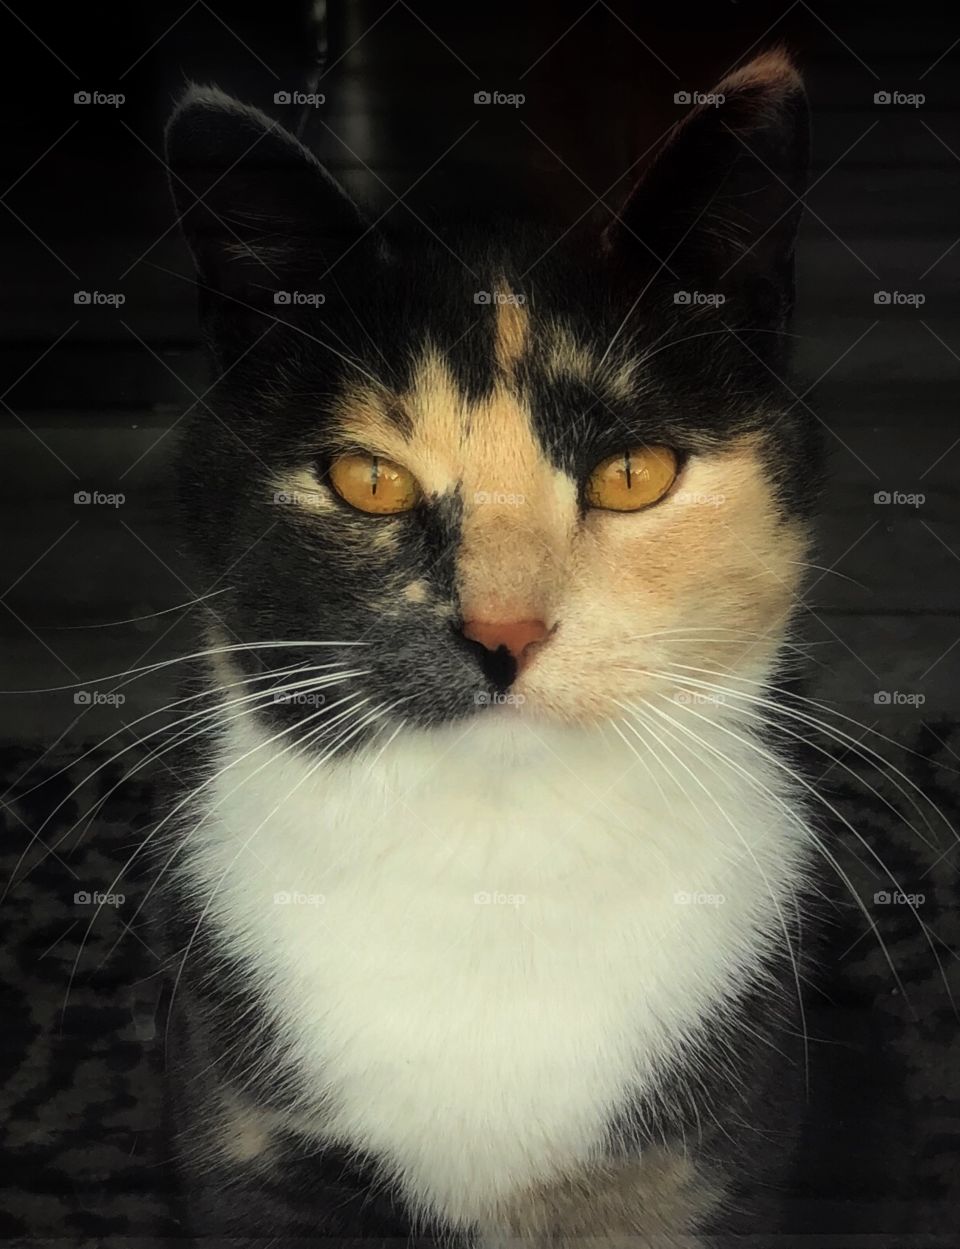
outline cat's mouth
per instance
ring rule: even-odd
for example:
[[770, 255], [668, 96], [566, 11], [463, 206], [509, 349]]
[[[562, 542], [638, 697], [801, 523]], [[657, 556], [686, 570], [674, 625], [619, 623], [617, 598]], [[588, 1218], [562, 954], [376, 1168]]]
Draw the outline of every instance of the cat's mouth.
[[479, 665], [482, 674], [491, 686], [491, 690], [478, 692], [474, 697], [477, 708], [487, 711], [491, 709], [516, 710], [526, 702], [526, 696], [516, 689], [517, 680], [535, 661], [540, 652], [550, 641], [557, 629], [557, 624], [550, 626], [540, 620], [529, 620], [506, 622], [493, 622], [470, 620], [464, 622], [459, 631], [461, 642]]

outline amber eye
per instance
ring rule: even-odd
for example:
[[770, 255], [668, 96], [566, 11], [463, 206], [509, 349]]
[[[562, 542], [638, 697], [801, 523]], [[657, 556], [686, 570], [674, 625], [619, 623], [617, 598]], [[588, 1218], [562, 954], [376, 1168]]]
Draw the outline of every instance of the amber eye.
[[350, 453], [336, 458], [330, 466], [329, 475], [332, 486], [345, 501], [363, 512], [382, 515], [399, 513], [411, 510], [420, 501], [421, 491], [413, 475], [405, 468], [387, 459], [367, 453]]
[[594, 508], [626, 512], [640, 510], [658, 501], [667, 493], [677, 476], [679, 465], [677, 453], [661, 445], [629, 448], [600, 462], [591, 473], [586, 486], [587, 503]]

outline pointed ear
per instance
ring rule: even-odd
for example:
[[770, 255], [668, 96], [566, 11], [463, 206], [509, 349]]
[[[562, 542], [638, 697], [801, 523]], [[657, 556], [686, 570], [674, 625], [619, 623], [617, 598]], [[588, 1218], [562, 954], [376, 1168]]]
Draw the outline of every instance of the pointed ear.
[[634, 267], [637, 281], [644, 281], [665, 261], [657, 282], [738, 301], [736, 312], [756, 324], [783, 323], [793, 302], [793, 246], [802, 208], [798, 200], [806, 186], [809, 145], [808, 114], [802, 80], [783, 51], [772, 51], [760, 56], [720, 82], [713, 92], [703, 97], [668, 136], [648, 172], [630, 194], [619, 217], [606, 231], [604, 245], [620, 271]]
[[192, 86], [180, 101], [166, 128], [166, 155], [174, 201], [201, 280], [201, 307], [207, 309], [213, 292], [260, 304], [272, 304], [275, 291], [316, 290], [326, 268], [363, 240], [363, 251], [374, 252], [379, 244], [352, 201], [315, 158], [296, 138], [260, 111], [235, 100], [214, 88]]

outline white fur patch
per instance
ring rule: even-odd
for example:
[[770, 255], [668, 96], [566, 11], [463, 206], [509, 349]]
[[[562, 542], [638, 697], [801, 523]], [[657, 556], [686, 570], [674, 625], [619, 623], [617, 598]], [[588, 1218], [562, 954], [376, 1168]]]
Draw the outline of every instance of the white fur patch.
[[[218, 886], [209, 914], [269, 1001], [291, 1047], [324, 1136], [375, 1156], [418, 1207], [463, 1224], [489, 1216], [498, 1200], [598, 1154], [611, 1118], [631, 1092], [650, 1090], [696, 1029], [721, 1026], [724, 1001], [756, 973], [758, 954], [784, 939], [777, 907], [788, 915], [802, 868], [804, 836], [773, 799], [765, 799], [730, 767], [721, 782], [707, 752], [671, 744], [716, 802], [661, 748], [658, 757], [635, 740], [642, 764], [610, 727], [564, 727], [493, 711], [467, 723], [432, 731], [403, 730], [378, 759], [376, 750], [310, 771], [315, 760], [266, 747], [235, 763], [267, 735], [249, 719], [236, 725], [222, 751], [226, 771], [206, 799], [207, 819], [190, 842], [184, 870], [203, 901]], [[779, 796], [781, 775], [728, 735], [691, 718], [688, 724]]]

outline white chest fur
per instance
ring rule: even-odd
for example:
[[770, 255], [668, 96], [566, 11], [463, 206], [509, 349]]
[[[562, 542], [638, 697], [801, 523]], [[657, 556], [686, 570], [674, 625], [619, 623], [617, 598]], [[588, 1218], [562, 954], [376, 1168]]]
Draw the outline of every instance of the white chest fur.
[[631, 1091], [649, 1089], [688, 1038], [755, 969], [758, 953], [783, 937], [781, 919], [801, 868], [803, 835], [783, 806], [781, 778], [773, 766], [716, 729], [713, 743], [755, 779], [753, 783], [703, 750], [653, 753], [634, 740], [643, 763], [614, 732], [514, 724], [495, 715], [439, 732], [402, 732], [381, 755], [324, 764], [262, 745], [265, 735], [246, 722], [226, 743], [222, 763], [231, 765], [204, 794], [205, 821], [190, 839], [184, 867], [202, 900], [216, 892], [208, 913], [269, 998], [331, 1138], [376, 1156], [421, 1207], [462, 1222], [486, 1216], [497, 1198], [555, 1175], [562, 1165], [596, 1156], [611, 1116]]

